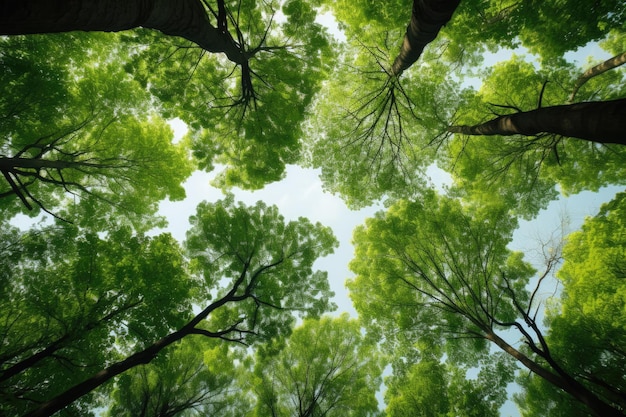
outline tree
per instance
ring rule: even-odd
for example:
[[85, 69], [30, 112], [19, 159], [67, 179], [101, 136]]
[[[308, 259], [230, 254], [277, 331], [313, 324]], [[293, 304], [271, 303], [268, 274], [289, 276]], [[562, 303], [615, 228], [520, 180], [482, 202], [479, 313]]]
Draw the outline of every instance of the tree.
[[164, 33], [185, 38], [197, 43], [209, 52], [223, 52], [234, 62], [241, 63], [245, 61], [245, 56], [236, 41], [226, 29], [228, 21], [224, 1], [218, 2], [218, 9], [214, 11], [217, 21], [215, 26], [210, 22], [203, 4], [197, 0], [186, 0], [174, 2], [158, 1], [141, 2], [137, 1], [126, 2], [112, 1], [96, 3], [86, 2], [60, 1], [53, 3], [37, 0], [31, 0], [19, 3], [3, 1], [2, 6], [2, 34], [8, 35], [23, 34], [67, 32], [79, 30], [84, 31], [101, 31], [112, 32], [141, 27], [156, 29]]
[[237, 375], [235, 364], [237, 358], [225, 344], [211, 343], [206, 339], [188, 338], [173, 347], [147, 365], [135, 368], [122, 375], [117, 381], [107, 413], [111, 416], [154, 416], [164, 417], [182, 415], [237, 415], [244, 410], [243, 396], [236, 389], [235, 382]]
[[[349, 267], [358, 275], [347, 283], [355, 306], [374, 338], [392, 338], [396, 328], [406, 340], [426, 339], [433, 344], [447, 345], [445, 352], [450, 360], [474, 365], [480, 356], [488, 353], [489, 342], [511, 356], [527, 369], [586, 405], [595, 416], [623, 415], [621, 411], [598, 397], [564, 367], [558, 357], [554, 356], [537, 321], [537, 310], [542, 303], [537, 297], [538, 287], [529, 292], [525, 288], [535, 271], [517, 254], [505, 249], [515, 222], [506, 213], [506, 208], [483, 207], [463, 209], [459, 200], [442, 197], [431, 191], [415, 202], [401, 201], [390, 207], [387, 213], [380, 213], [355, 231], [356, 255]], [[527, 350], [517, 348], [506, 340], [503, 330], [514, 331], [525, 343]], [[545, 272], [537, 278], [537, 287], [543, 282], [558, 260], [552, 256]]]
[[[485, 50], [494, 51], [501, 48], [513, 49], [521, 45], [546, 59], [562, 56], [566, 52], [583, 46], [590, 42], [600, 40], [613, 30], [621, 30], [624, 20], [624, 12], [621, 2], [614, 0], [602, 0], [590, 5], [582, 5], [575, 0], [559, 1], [549, 1], [531, 5], [518, 1], [481, 0], [469, 2], [460, 2], [452, 20], [446, 24], [436, 42], [437, 54], [450, 63], [479, 64]], [[394, 0], [383, 4], [364, 1], [338, 0], [329, 5], [349, 37], [362, 37], [381, 28], [396, 28], [399, 23], [404, 24], [412, 17], [404, 2]]]
[[[45, 399], [58, 394], [96, 371], [105, 363], [117, 360], [118, 354], [132, 346], [143, 346], [145, 340], [170, 331], [189, 317], [191, 306], [189, 299], [195, 285], [183, 268], [181, 249], [170, 235], [162, 235], [150, 238], [132, 234], [129, 228], [110, 230], [106, 238], [100, 238], [96, 233], [81, 231], [69, 223], [17, 234], [11, 246], [19, 249], [19, 255], [7, 261], [13, 271], [10, 281], [4, 282], [0, 315], [0, 382], [1, 412], [10, 415], [21, 415]], [[87, 410], [92, 397], [73, 406], [74, 410]]]
[[525, 112], [521, 111], [512, 114], [500, 116], [487, 122], [472, 126], [452, 126], [448, 128], [448, 132], [469, 135], [500, 135], [504, 136], [515, 135], [536, 136], [544, 133], [576, 138], [602, 143], [610, 144], [614, 143], [626, 145], [626, 140], [622, 128], [622, 121], [626, 111], [626, 98], [612, 101], [587, 102], [539, 108]]
[[450, 415], [477, 416], [500, 416], [499, 409], [506, 399], [506, 388], [514, 368], [507, 357], [494, 355], [481, 368], [475, 379], [466, 378], [467, 369], [444, 362], [437, 355], [437, 348], [432, 346], [425, 349], [420, 349], [416, 363], [411, 360], [401, 361], [398, 357], [394, 362], [394, 374], [385, 380], [386, 387], [385, 398], [387, 406], [386, 413], [387, 417], [416, 416], [446, 416]]
[[380, 375], [382, 371], [375, 344], [362, 336], [360, 327], [357, 321], [349, 319], [347, 313], [335, 318], [308, 319], [293, 331], [284, 348], [274, 355], [260, 356], [256, 359], [254, 384], [253, 389], [257, 399], [255, 416], [270, 416], [274, 417], [291, 416], [303, 417], [326, 416], [373, 416], [377, 414], [378, 407], [374, 389], [380, 385]]
[[[277, 1], [255, 2], [185, 0], [176, 2], [160, 1], [130, 3], [111, 1], [95, 5], [90, 2], [83, 4], [71, 1], [58, 2], [52, 7], [49, 2], [33, 0], [18, 5], [7, 1], [0, 26], [6, 34], [79, 30], [92, 31], [120, 31], [140, 27], [156, 29], [167, 35], [138, 32], [123, 35], [129, 48], [131, 61], [125, 66], [161, 99], [166, 117], [179, 117], [191, 127], [189, 139], [202, 169], [212, 169], [215, 163], [226, 166], [217, 183], [225, 188], [234, 185], [252, 189], [261, 188], [265, 183], [281, 179], [286, 165], [296, 163], [300, 156], [300, 134], [307, 108], [320, 85], [332, 57], [327, 36], [323, 28], [314, 22], [316, 13], [309, 3], [295, 0], [284, 3], [281, 10], [287, 21], [281, 22], [274, 18], [282, 5]], [[206, 53], [225, 53], [228, 61]]]
[[[458, 85], [441, 77], [447, 70], [438, 63], [424, 62], [417, 63], [426, 46], [434, 40], [443, 26], [450, 20], [459, 1], [414, 1], [408, 28], [400, 4], [393, 2], [373, 5], [369, 2], [333, 2], [328, 5], [352, 37], [339, 65], [323, 91], [315, 109], [312, 126], [307, 136], [310, 144], [307, 163], [322, 170], [321, 175], [327, 189], [342, 196], [349, 206], [356, 208], [368, 205], [384, 196], [411, 195], [424, 186], [423, 172], [433, 159], [435, 148], [430, 146], [445, 128], [441, 121], [451, 117], [458, 102]], [[413, 72], [406, 72], [410, 67], [416, 67]], [[399, 49], [396, 39], [401, 40]]]
[[576, 94], [582, 85], [586, 83], [590, 79], [594, 77], [598, 76], [608, 71], [616, 68], [626, 63], [626, 51], [621, 53], [603, 62], [592, 67], [587, 70], [577, 79], [570, 96], [568, 102], [573, 102]]
[[475, 2], [462, 2], [453, 20], [446, 29], [449, 56], [458, 56], [461, 52], [465, 55], [474, 55], [484, 49], [495, 50], [499, 48], [513, 49], [521, 45], [546, 60], [562, 56], [565, 52], [575, 50], [593, 41], [601, 40], [613, 29], [621, 29], [625, 18], [623, 5], [617, 0], [602, 0], [589, 4], [581, 4], [575, 0], [557, 1], [547, 1], [536, 4], [531, 4], [514, 0], [501, 1], [491, 0], [483, 0]]
[[[350, 65], [342, 65], [321, 93], [321, 98], [316, 107], [306, 139], [310, 166], [321, 169], [321, 178], [326, 189], [341, 196], [350, 208], [362, 208], [384, 198], [412, 198], [428, 185], [424, 171], [436, 160], [438, 139], [447, 127], [447, 120], [453, 116], [455, 110], [463, 100], [459, 94], [458, 84], [452, 80], [443, 81], [440, 77], [444, 68], [436, 64], [404, 73], [401, 80], [408, 85], [419, 85], [420, 89], [404, 88], [398, 83], [391, 97], [377, 89], [381, 82], [397, 83], [384, 72], [372, 66], [378, 64], [365, 61], [364, 67], [371, 69], [358, 79], [349, 71]], [[369, 60], [369, 51], [360, 49], [364, 56]]]
[[[490, 70], [481, 89], [475, 95], [467, 97], [467, 104], [456, 117], [455, 125], [471, 125], [477, 120], [487, 120], [486, 124], [507, 123], [518, 118], [534, 118], [535, 128], [543, 119], [543, 114], [578, 111], [581, 115], [571, 126], [580, 123], [587, 124], [587, 134], [604, 143], [574, 139], [569, 136], [583, 136], [583, 126], [567, 130], [557, 130], [557, 124], [562, 126], [570, 119], [556, 116], [551, 120], [553, 127], [543, 126], [527, 132], [530, 136], [519, 134], [504, 136], [502, 130], [495, 135], [466, 135], [463, 128], [453, 129], [461, 131], [448, 141], [445, 155], [440, 155], [441, 167], [452, 173], [461, 194], [487, 204], [497, 195], [499, 200], [506, 202], [515, 213], [530, 218], [557, 196], [556, 184], [564, 195], [587, 190], [595, 191], [606, 185], [623, 183], [625, 177], [621, 167], [625, 158], [623, 146], [611, 144], [608, 137], [601, 136], [602, 128], [588, 129], [606, 116], [611, 117], [609, 113], [588, 119], [582, 116], [591, 108], [613, 108], [613, 120], [620, 112], [617, 107], [623, 102], [623, 76], [619, 71], [609, 72], [592, 79], [580, 89], [579, 97], [589, 102], [563, 106], [571, 92], [571, 87], [579, 76], [579, 69], [569, 64], [546, 65], [538, 69], [523, 57], [515, 56], [511, 60], [497, 64]], [[622, 135], [613, 133], [613, 142]], [[523, 110], [533, 108], [537, 109], [528, 113]], [[606, 101], [591, 102], [599, 98]], [[599, 134], [590, 133], [595, 129]]]
[[[182, 37], [195, 43], [207, 52], [224, 53], [230, 61], [245, 66], [253, 55], [260, 51], [254, 49], [248, 50], [243, 42], [241, 29], [238, 22], [233, 19], [226, 0], [218, 0], [214, 6], [209, 3], [203, 3], [198, 0], [185, 0], [174, 3], [155, 0], [147, 2], [125, 2], [111, 1], [100, 3], [61, 1], [51, 5], [47, 2], [39, 0], [29, 0], [18, 4], [9, 1], [2, 4], [3, 17], [1, 33], [6, 35], [65, 32], [78, 30], [115, 32], [140, 27], [155, 29], [169, 35]], [[401, 52], [394, 67], [393, 74], [398, 75], [419, 57], [424, 46], [434, 39], [442, 26], [449, 21], [460, 0], [445, 1], [417, 0], [413, 4], [413, 11]], [[233, 36], [228, 29], [229, 23], [235, 23], [235, 31], [237, 36]], [[207, 12], [211, 14], [216, 22], [212, 23]]]
[[443, 0], [439, 1], [429, 0], [414, 0], [413, 4], [411, 20], [407, 28], [399, 54], [395, 58], [390, 70], [392, 76], [399, 77], [403, 72], [417, 61], [422, 53], [425, 47], [436, 38], [442, 27], [449, 21], [461, 0]]
[[[331, 308], [328, 298], [333, 294], [329, 291], [326, 274], [320, 271], [313, 271], [312, 266], [317, 257], [330, 253], [337, 244], [331, 231], [319, 224], [313, 225], [304, 218], [286, 223], [275, 207], [268, 207], [260, 202], [250, 208], [234, 203], [232, 196], [214, 204], [200, 203], [196, 216], [191, 217], [192, 229], [188, 232], [186, 247], [194, 276], [201, 282], [196, 303], [204, 302], [204, 309], [175, 330], [156, 339], [146, 339], [133, 353], [118, 361], [104, 366], [97, 373], [44, 402], [27, 415], [34, 416], [49, 415], [65, 407], [115, 377], [138, 366], [149, 363], [164, 349], [190, 335], [195, 335], [247, 345], [288, 333], [295, 319], [294, 312], [303, 317], [318, 315]], [[155, 268], [159, 263], [151, 263]]]
[[[415, 176], [424, 176], [424, 168], [437, 160], [432, 155], [445, 148], [451, 135], [447, 128], [465, 113], [473, 113], [476, 106], [470, 95], [449, 81], [452, 76], [483, 76], [476, 68], [480, 63], [480, 52], [487, 48], [494, 52], [503, 47], [514, 47], [521, 43], [542, 54], [546, 65], [560, 58], [563, 52], [604, 36], [620, 25], [623, 8], [616, 2], [601, 2], [593, 6], [595, 14], [588, 14], [588, 7], [570, 2], [547, 2], [531, 7], [520, 2], [472, 2], [460, 5], [454, 16], [422, 57], [421, 64], [414, 69], [420, 74], [402, 88], [386, 80], [384, 72], [389, 58], [387, 51], [398, 31], [400, 16], [407, 17], [397, 2], [388, 2], [384, 5], [338, 1], [331, 7], [347, 33], [349, 42], [353, 42], [366, 52], [350, 49], [347, 57], [358, 57], [339, 69], [316, 111], [320, 116], [319, 128], [312, 131], [312, 166], [321, 168], [324, 181], [329, 190], [345, 195], [348, 204], [359, 207], [383, 196], [397, 198], [401, 189], [410, 197], [420, 186]], [[529, 197], [511, 187], [507, 193], [512, 201], [526, 200], [533, 214], [551, 198], [554, 184], [538, 184], [537, 196]], [[518, 140], [515, 148], [541, 149], [543, 154], [551, 155], [553, 141], [545, 138], [530, 145]], [[510, 183], [536, 184], [532, 170], [530, 175], [522, 174]], [[518, 85], [518, 80], [512, 75], [498, 86]], [[372, 79], [377, 79], [386, 89], [368, 88]], [[489, 172], [490, 161], [480, 161], [481, 172]], [[531, 107], [517, 107], [526, 110], [535, 108], [540, 91], [536, 91]], [[337, 114], [337, 104], [349, 101], [351, 105], [343, 105], [345, 114]], [[513, 111], [493, 108], [505, 118]], [[537, 155], [519, 164], [527, 169]], [[564, 18], [574, 23], [566, 28], [561, 27]], [[547, 24], [557, 14], [559, 25]], [[545, 21], [546, 25], [529, 24], [538, 20]], [[500, 151], [499, 143], [487, 146]], [[612, 117], [612, 125], [616, 125], [620, 117]], [[479, 182], [477, 189], [484, 189], [484, 182]], [[442, 151], [435, 156], [446, 158]], [[375, 58], [365, 61], [367, 54]], [[475, 146], [476, 152], [480, 152], [481, 146]], [[561, 120], [550, 119], [555, 124]], [[617, 92], [614, 98], [622, 98]], [[359, 197], [367, 202], [361, 204]], [[342, 73], [351, 74], [343, 78]]]
[[[561, 297], [555, 301], [548, 311], [546, 321], [549, 326], [547, 338], [553, 352], [561, 358], [564, 367], [581, 381], [600, 398], [622, 410], [626, 408], [626, 386], [624, 364], [626, 353], [623, 348], [626, 342], [624, 334], [624, 295], [626, 288], [623, 278], [626, 270], [622, 255], [626, 244], [624, 239], [626, 195], [620, 192], [612, 201], [604, 205], [596, 216], [587, 219], [580, 230], [569, 235], [563, 252], [564, 262], [557, 275], [563, 285]], [[576, 404], [533, 377], [519, 378], [524, 391], [516, 400], [525, 415], [532, 415], [533, 410], [544, 409], [544, 415], [554, 416], [567, 415], [587, 415], [584, 411], [576, 410]]]
[[148, 220], [157, 210], [158, 201], [168, 197], [174, 201], [185, 197], [181, 182], [191, 174], [192, 166], [185, 143], [173, 144], [171, 128], [149, 107], [149, 97], [135, 80], [123, 71], [112, 56], [114, 44], [98, 37], [89, 38], [72, 34], [53, 37], [5, 38], [0, 41], [2, 71], [0, 83], [4, 99], [0, 102], [0, 128], [5, 138], [0, 149], [0, 167], [3, 177], [0, 194], [4, 215], [8, 217], [22, 210], [34, 216], [41, 210], [68, 220], [83, 222], [74, 212], [90, 215], [89, 222], [105, 223], [104, 218], [114, 216], [120, 221], [125, 217], [138, 228], [152, 228], [157, 222]]

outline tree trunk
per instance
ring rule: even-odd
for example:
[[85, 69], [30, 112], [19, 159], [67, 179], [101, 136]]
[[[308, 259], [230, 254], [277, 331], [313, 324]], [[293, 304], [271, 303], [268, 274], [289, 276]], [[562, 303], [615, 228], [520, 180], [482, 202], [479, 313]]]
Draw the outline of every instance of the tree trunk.
[[395, 59], [391, 69], [391, 74], [395, 76], [400, 76], [404, 70], [405, 70], [418, 60], [426, 45], [434, 40], [443, 26], [449, 21], [461, 0], [414, 0], [411, 20], [407, 28], [400, 52]]
[[65, 334], [65, 335], [51, 343], [44, 349], [28, 357], [0, 372], [0, 382], [3, 382], [26, 370], [27, 369], [32, 367], [44, 359], [50, 357], [57, 352], [60, 348], [64, 346], [65, 342], [70, 339], [70, 334]]
[[572, 103], [577, 92], [580, 88], [583, 85], [590, 79], [612, 69], [616, 68], [626, 63], [626, 52], [624, 52], [611, 58], [589, 69], [582, 74], [577, 80], [575, 84], [572, 92], [569, 98], [568, 102]]
[[624, 417], [624, 414], [603, 401], [583, 385], [568, 375], [558, 375], [551, 372], [535, 362], [524, 354], [513, 347], [493, 332], [487, 331], [486, 338], [495, 344], [505, 352], [521, 363], [528, 369], [535, 374], [570, 395], [578, 401], [586, 405], [596, 417]]
[[448, 128], [448, 132], [469, 135], [501, 135], [505, 136], [516, 135], [534, 136], [543, 133], [549, 133], [601, 143], [613, 143], [626, 145], [626, 98], [617, 100], [596, 102], [587, 102], [541, 108], [531, 111], [502, 116], [481, 124], [473, 126], [452, 126]]
[[228, 32], [220, 30], [211, 24], [201, 0], [0, 0], [0, 35], [9, 35], [81, 31], [97, 31], [116, 32], [140, 27], [156, 29], [168, 35], [179, 36], [192, 41], [207, 51], [215, 53], [224, 52], [232, 62], [241, 63], [244, 58], [243, 53]]

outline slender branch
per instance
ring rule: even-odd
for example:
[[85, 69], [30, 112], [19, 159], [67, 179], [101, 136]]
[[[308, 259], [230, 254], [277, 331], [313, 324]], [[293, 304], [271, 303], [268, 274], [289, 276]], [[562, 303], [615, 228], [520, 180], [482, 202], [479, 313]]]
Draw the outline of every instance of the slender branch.
[[590, 79], [601, 74], [610, 70], [618, 67], [626, 63], [626, 52], [617, 55], [589, 69], [582, 74], [576, 81], [574, 85], [573, 90], [568, 100], [569, 103], [573, 103], [575, 96], [581, 87]]
[[[24, 194], [16, 183], [11, 176], [10, 172], [6, 171], [7, 170], [2, 170], [2, 173], [9, 184], [13, 192], [14, 193], [18, 196], [24, 205], [26, 206], [28, 210], [32, 210], [33, 208], [31, 204], [26, 200], [26, 198]], [[20, 180], [16, 178], [18, 181]]]

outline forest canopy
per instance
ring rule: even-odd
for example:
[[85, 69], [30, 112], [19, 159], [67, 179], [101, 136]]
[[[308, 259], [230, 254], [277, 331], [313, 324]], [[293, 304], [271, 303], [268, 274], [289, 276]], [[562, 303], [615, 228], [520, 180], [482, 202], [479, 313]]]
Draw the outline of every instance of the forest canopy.
[[[624, 416], [626, 412], [626, 333], [625, 196], [619, 192], [583, 221], [581, 228], [525, 251], [514, 248], [520, 225], [533, 224], [541, 212], [560, 197], [626, 185], [626, 8], [621, 0], [535, 2], [442, 0], [387, 1], [267, 0], [71, 0], [0, 1], [0, 225], [0, 414], [9, 416], [88, 415], [198, 416], [498, 416], [508, 399], [522, 416]], [[238, 196], [283, 182], [293, 167], [318, 173], [323, 190], [354, 211], [343, 222], [371, 213], [353, 232], [353, 252], [330, 226], [281, 212], [287, 199], [310, 192], [306, 186], [288, 190], [281, 201], [244, 204]], [[338, 249], [350, 271], [345, 283], [355, 316], [337, 310], [335, 265], [319, 261]], [[187, 229], [167, 234], [163, 203], [197, 201]], [[211, 186], [190, 186], [198, 172], [209, 173], [222, 198], [210, 200]], [[430, 179], [432, 171], [445, 178], [442, 184]]]

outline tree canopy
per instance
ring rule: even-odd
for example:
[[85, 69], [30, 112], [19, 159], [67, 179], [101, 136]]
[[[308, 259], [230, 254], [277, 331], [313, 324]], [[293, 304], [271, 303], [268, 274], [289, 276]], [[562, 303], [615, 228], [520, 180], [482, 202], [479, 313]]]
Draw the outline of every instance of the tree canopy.
[[[363, 0], [109, 0], [97, 2], [82, 0], [0, 0], [0, 238], [0, 415], [251, 416], [497, 416], [512, 398], [522, 415], [623, 416], [626, 409], [624, 371], [624, 193], [620, 193], [559, 244], [536, 244], [542, 261], [515, 249], [514, 235], [559, 196], [625, 185], [626, 9], [620, 0], [523, 2], [511, 0], [427, 0], [374, 2]], [[328, 274], [316, 262], [340, 245], [330, 228], [302, 217], [284, 218], [277, 207], [310, 190], [307, 183], [284, 193], [280, 202], [241, 203], [236, 189], [256, 190], [283, 179], [291, 164], [317, 170], [324, 190], [337, 196], [350, 208], [385, 207], [354, 230], [352, 274], [345, 283], [358, 317], [337, 314]], [[206, 188], [185, 181], [199, 170], [214, 173], [212, 184], [226, 196], [197, 204], [184, 239], [164, 232], [163, 202], [210, 198]], [[445, 172], [444, 186], [427, 177], [434, 167]], [[333, 207], [322, 207], [328, 219], [335, 215]]]
[[[477, 367], [485, 355], [489, 355], [489, 343], [509, 355], [534, 374], [588, 407], [593, 415], [622, 415], [621, 406], [605, 399], [586, 387], [581, 377], [569, 370], [551, 346], [537, 320], [541, 300], [537, 298], [540, 286], [557, 261], [551, 258], [546, 270], [535, 279], [534, 289], [526, 289], [535, 271], [518, 253], [506, 250], [515, 222], [505, 211], [488, 208], [466, 209], [458, 201], [430, 192], [420, 201], [395, 203], [386, 213], [380, 213], [355, 231], [356, 255], [350, 266], [357, 276], [347, 284], [356, 308], [365, 324], [380, 339], [389, 339], [388, 346], [403, 342], [413, 343], [417, 340], [427, 340], [434, 345], [442, 345], [449, 361]], [[511, 336], [504, 331], [512, 332], [525, 343], [528, 349], [519, 349], [507, 341]]]
[[289, 416], [308, 417], [328, 415], [359, 416], [375, 416], [378, 412], [378, 405], [372, 387], [380, 385], [379, 376], [382, 371], [375, 344], [363, 337], [359, 324], [356, 320], [350, 320], [346, 313], [337, 318], [323, 317], [319, 320], [313, 319], [305, 320], [302, 325], [294, 330], [285, 347], [277, 354], [260, 357], [256, 363], [254, 385], [253, 389], [258, 400], [254, 416], [270, 416], [274, 417]]
[[[570, 235], [564, 248], [564, 263], [557, 276], [563, 285], [562, 295], [550, 308], [546, 319], [550, 327], [547, 337], [555, 354], [560, 356], [567, 370], [577, 376], [599, 396], [623, 409], [625, 404], [624, 357], [624, 293], [626, 289], [624, 282], [624, 212], [626, 205], [624, 193], [620, 193], [610, 202], [603, 206], [597, 216], [588, 218], [580, 230]], [[524, 394], [518, 398], [518, 405], [525, 415], [535, 415], [538, 409], [545, 415], [582, 415], [576, 404], [553, 389], [530, 377], [521, 379]]]
[[[12, 258], [12, 277], [3, 283], [2, 300], [2, 367], [0, 373], [3, 414], [22, 414], [43, 400], [62, 392], [69, 386], [79, 383], [106, 363], [116, 360], [120, 353], [169, 331], [183, 323], [189, 317], [190, 295], [194, 285], [184, 268], [182, 254], [176, 241], [167, 234], [152, 238], [132, 234], [129, 228], [109, 231], [110, 237], [102, 240], [96, 233], [83, 232], [70, 225], [65, 224], [18, 234], [11, 242], [20, 255]], [[85, 410], [79, 402], [75, 407]]]

